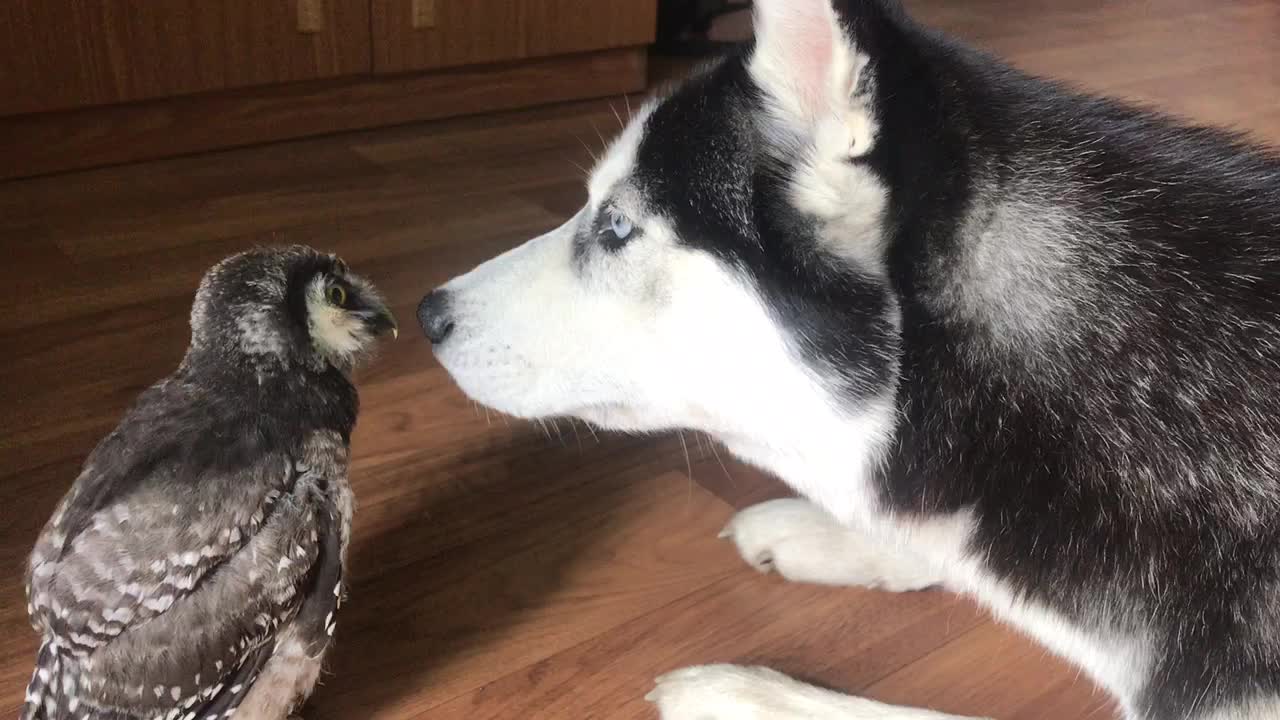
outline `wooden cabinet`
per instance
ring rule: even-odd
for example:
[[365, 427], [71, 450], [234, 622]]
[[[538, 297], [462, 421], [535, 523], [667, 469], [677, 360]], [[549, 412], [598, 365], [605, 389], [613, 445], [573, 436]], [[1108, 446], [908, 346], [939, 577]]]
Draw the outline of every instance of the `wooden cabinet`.
[[38, 112], [237, 88], [367, 73], [371, 67], [369, 0], [6, 0], [0, 4], [0, 114]]
[[656, 0], [372, 0], [373, 69], [382, 74], [521, 59], [645, 44], [653, 40]]
[[646, 85], [647, 48], [656, 30], [657, 0], [0, 0], [0, 179], [17, 177], [404, 122], [634, 92]]

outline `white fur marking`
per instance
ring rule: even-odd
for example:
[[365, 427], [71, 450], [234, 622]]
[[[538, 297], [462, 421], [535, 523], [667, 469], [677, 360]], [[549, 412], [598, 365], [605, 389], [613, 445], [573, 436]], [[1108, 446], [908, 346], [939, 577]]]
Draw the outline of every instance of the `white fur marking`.
[[918, 590], [941, 584], [944, 579], [940, 571], [922, 558], [914, 557], [903, 548], [896, 548], [839, 522], [835, 518], [806, 500], [784, 499], [756, 505], [737, 513], [720, 536], [732, 539], [745, 561], [762, 572], [776, 571], [788, 580], [830, 585], [872, 587], [898, 592]]
[[660, 677], [646, 699], [657, 705], [662, 720], [963, 720], [957, 717], [919, 709], [891, 706], [807, 685], [766, 668], [723, 665], [684, 668]]

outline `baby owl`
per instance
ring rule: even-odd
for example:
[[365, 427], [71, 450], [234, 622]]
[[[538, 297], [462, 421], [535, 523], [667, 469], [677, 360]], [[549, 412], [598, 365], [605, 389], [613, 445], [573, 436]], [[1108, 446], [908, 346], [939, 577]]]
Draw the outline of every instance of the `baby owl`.
[[144, 391], [119, 424], [89, 455], [81, 472], [36, 541], [27, 572], [28, 613], [42, 640], [22, 716], [23, 720], [282, 720], [309, 695], [315, 684], [341, 602], [343, 567], [350, 530], [353, 497], [347, 481], [349, 440], [359, 405], [349, 373], [380, 334], [397, 332], [394, 319], [377, 291], [336, 257], [303, 247], [252, 250], [221, 261], [201, 281], [191, 312], [191, 344], [176, 372]]

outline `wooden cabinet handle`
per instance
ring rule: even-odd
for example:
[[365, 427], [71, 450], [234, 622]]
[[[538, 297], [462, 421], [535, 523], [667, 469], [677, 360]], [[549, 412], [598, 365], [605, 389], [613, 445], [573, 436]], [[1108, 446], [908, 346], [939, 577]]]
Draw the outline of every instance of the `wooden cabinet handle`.
[[436, 0], [412, 0], [412, 16], [411, 23], [413, 28], [418, 29], [422, 29], [433, 28], [436, 23]]
[[323, 31], [325, 23], [324, 0], [297, 0], [297, 29], [299, 33], [308, 34], [315, 34]]

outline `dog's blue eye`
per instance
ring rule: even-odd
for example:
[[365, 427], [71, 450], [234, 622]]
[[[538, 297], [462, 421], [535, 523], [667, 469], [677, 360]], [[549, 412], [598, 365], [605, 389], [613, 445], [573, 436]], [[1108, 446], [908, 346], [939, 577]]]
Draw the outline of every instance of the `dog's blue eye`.
[[624, 240], [631, 235], [633, 228], [632, 222], [624, 215], [615, 210], [611, 210], [609, 214], [610, 229], [618, 240]]

